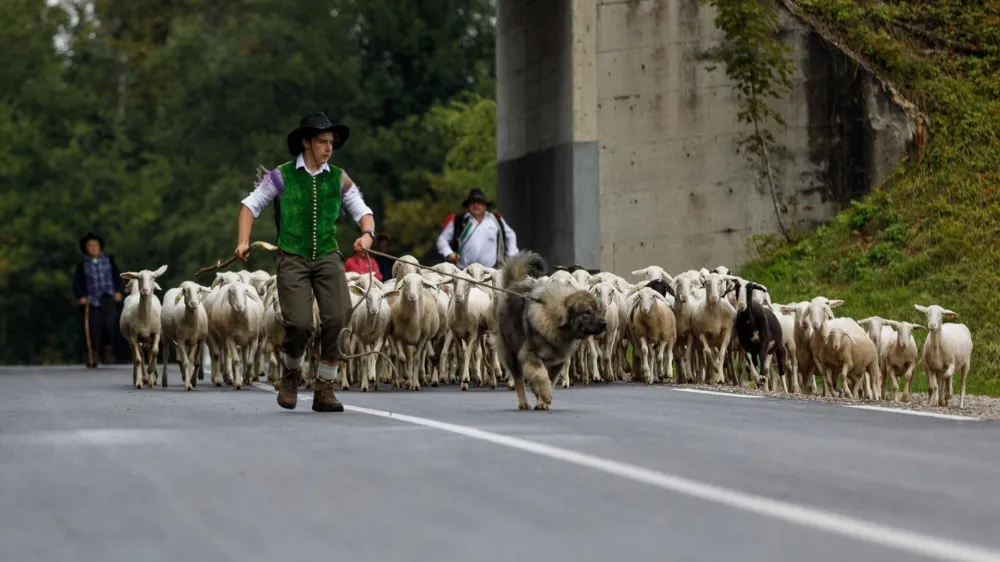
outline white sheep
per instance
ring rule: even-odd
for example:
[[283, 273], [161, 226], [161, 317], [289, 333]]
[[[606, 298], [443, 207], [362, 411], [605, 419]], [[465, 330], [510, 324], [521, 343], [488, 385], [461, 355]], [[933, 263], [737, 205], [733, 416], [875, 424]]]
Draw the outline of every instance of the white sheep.
[[[373, 285], [366, 289], [356, 284], [349, 284], [352, 299], [362, 299], [364, 303], [355, 307], [349, 321], [350, 339], [358, 345], [350, 345], [350, 354], [361, 353], [369, 354], [359, 358], [358, 378], [360, 382], [360, 390], [364, 392], [368, 391], [369, 383], [374, 383], [374, 390], [378, 390], [379, 379], [377, 369], [379, 356], [385, 341], [385, 336], [390, 320], [390, 307], [386, 298], [399, 294], [399, 290], [391, 290], [384, 293], [381, 287]], [[341, 376], [342, 389], [349, 388], [346, 372]]]
[[192, 281], [183, 281], [179, 287], [168, 290], [164, 297], [161, 314], [162, 337], [165, 353], [162, 374], [162, 385], [167, 388], [167, 373], [171, 346], [175, 347], [180, 366], [183, 385], [186, 391], [193, 390], [194, 363], [199, 356], [202, 344], [207, 336], [208, 326], [207, 314], [201, 301], [204, 294], [211, 291], [207, 288], [203, 287]]
[[[450, 302], [447, 316], [449, 329], [445, 334], [445, 344], [442, 350], [441, 364], [445, 364], [445, 356], [450, 350], [452, 341], [456, 342], [461, 352], [461, 361], [459, 379], [461, 391], [468, 390], [471, 378], [469, 372], [474, 373], [477, 382], [481, 384], [483, 380], [482, 362], [483, 354], [482, 339], [489, 329], [488, 320], [491, 309], [491, 299], [484, 289], [470, 282], [475, 278], [464, 272], [446, 282], [454, 285], [454, 294]], [[492, 388], [496, 387], [495, 379], [492, 383]]]
[[264, 312], [262, 300], [253, 286], [239, 281], [225, 285], [213, 306], [209, 331], [221, 348], [223, 370], [232, 380], [234, 389], [243, 389], [243, 366], [252, 361], [258, 342]]
[[923, 349], [922, 355], [923, 369], [927, 373], [929, 390], [928, 405], [932, 405], [936, 401], [939, 406], [948, 406], [952, 395], [952, 378], [956, 370], [961, 370], [961, 390], [959, 407], [964, 408], [967, 375], [970, 369], [973, 346], [971, 332], [966, 324], [944, 322], [945, 319], [956, 319], [960, 316], [955, 312], [935, 304], [927, 306], [914, 304], [915, 309], [925, 315], [927, 319], [926, 325], [928, 333]]
[[647, 384], [652, 384], [663, 375], [664, 360], [666, 360], [666, 378], [673, 379], [673, 348], [676, 341], [676, 323], [673, 311], [665, 297], [652, 288], [644, 287], [630, 297], [625, 299], [624, 306], [628, 310], [629, 330], [633, 347], [633, 364], [640, 364], [639, 374], [633, 366], [632, 374], [633, 382], [637, 380], [637, 375], [641, 374]]
[[[150, 387], [155, 386], [156, 374], [156, 363], [161, 335], [161, 303], [153, 291], [161, 289], [155, 280], [166, 272], [168, 265], [163, 265], [154, 271], [146, 270], [120, 273], [122, 278], [133, 280], [128, 296], [124, 299], [123, 308], [119, 323], [121, 332], [130, 345], [133, 361], [133, 385], [140, 390], [144, 385]], [[144, 349], [149, 355], [143, 355]]]
[[405, 273], [398, 281], [394, 289], [401, 292], [390, 301], [390, 324], [388, 335], [395, 343], [397, 358], [401, 359], [402, 365], [397, 365], [396, 386], [402, 386], [401, 373], [409, 373], [408, 389], [418, 392], [424, 369], [424, 356], [426, 352], [426, 343], [438, 331], [440, 320], [435, 297], [436, 286], [416, 272]]
[[[842, 324], [830, 328], [826, 341], [829, 351], [836, 357], [840, 367], [840, 374], [849, 397], [857, 396], [862, 383], [864, 383], [865, 397], [879, 399], [878, 385], [881, 380], [878, 364], [878, 351], [874, 343], [865, 335], [858, 334], [856, 338], [851, 332], [851, 325]], [[877, 382], [873, 393], [872, 381]], [[865, 374], [871, 375], [869, 380]], [[840, 320], [850, 320], [841, 318]]]
[[701, 275], [701, 281], [706, 293], [705, 299], [698, 301], [691, 317], [691, 326], [696, 340], [700, 345], [706, 366], [705, 371], [699, 374], [699, 382], [705, 382], [709, 365], [712, 366], [712, 384], [724, 382], [724, 361], [731, 342], [736, 313], [735, 307], [725, 298], [721, 297], [725, 281], [722, 275], [705, 271]]
[[915, 339], [911, 333], [915, 330], [925, 330], [922, 325], [902, 321], [886, 320], [886, 323], [895, 328], [896, 338], [887, 343], [887, 353], [885, 361], [885, 369], [893, 383], [894, 391], [893, 400], [900, 400], [899, 394], [898, 376], [903, 375], [905, 388], [902, 397], [902, 402], [908, 402], [910, 398], [912, 376], [918, 361], [918, 348]]

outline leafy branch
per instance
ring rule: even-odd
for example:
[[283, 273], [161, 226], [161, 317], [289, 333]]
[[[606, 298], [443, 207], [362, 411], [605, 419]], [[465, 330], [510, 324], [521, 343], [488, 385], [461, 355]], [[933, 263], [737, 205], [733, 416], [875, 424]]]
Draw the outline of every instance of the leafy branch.
[[[722, 46], [707, 53], [707, 60], [724, 65], [727, 77], [734, 81], [740, 105], [737, 117], [739, 121], [752, 126], [752, 130], [740, 138], [737, 143], [752, 165], [759, 165], [761, 177], [768, 183], [778, 225], [785, 239], [791, 243], [791, 237], [781, 219], [770, 154], [775, 152], [777, 144], [773, 135], [765, 126], [769, 120], [782, 127], [785, 123], [779, 112], [767, 104], [768, 99], [780, 99], [791, 87], [790, 77], [795, 66], [788, 56], [790, 49], [778, 39], [779, 21], [775, 3], [769, 0], [700, 0], [716, 9], [715, 25], [725, 34]], [[713, 70], [717, 67], [711, 64], [708, 69]]]

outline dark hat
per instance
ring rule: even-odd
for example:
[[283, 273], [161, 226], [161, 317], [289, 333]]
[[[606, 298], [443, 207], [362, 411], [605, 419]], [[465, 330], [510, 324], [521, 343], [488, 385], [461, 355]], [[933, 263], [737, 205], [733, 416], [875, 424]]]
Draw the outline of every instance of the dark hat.
[[461, 203], [463, 207], [468, 207], [470, 203], [475, 202], [483, 203], [488, 207], [492, 206], [492, 202], [489, 201], [483, 191], [477, 188], [473, 188], [469, 193], [465, 200]]
[[313, 134], [325, 131], [332, 131], [335, 137], [333, 147], [336, 150], [340, 149], [346, 142], [350, 133], [349, 127], [341, 124], [333, 124], [323, 112], [315, 112], [304, 117], [300, 122], [299, 127], [292, 131], [287, 138], [287, 144], [289, 152], [294, 156], [298, 156], [303, 151], [301, 141], [307, 132]]
[[102, 250], [104, 246], [104, 242], [102, 238], [96, 234], [89, 232], [79, 240], [79, 247], [82, 253], [86, 254], [86, 245], [89, 240], [97, 240]]

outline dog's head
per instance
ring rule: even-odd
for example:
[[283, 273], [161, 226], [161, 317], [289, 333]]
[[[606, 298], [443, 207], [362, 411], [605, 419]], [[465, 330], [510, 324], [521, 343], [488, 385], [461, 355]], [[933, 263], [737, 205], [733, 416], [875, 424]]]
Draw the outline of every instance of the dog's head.
[[571, 294], [565, 301], [566, 311], [566, 320], [562, 327], [571, 332], [575, 337], [582, 338], [592, 335], [601, 335], [607, 328], [604, 308], [596, 296], [587, 291], [580, 290]]

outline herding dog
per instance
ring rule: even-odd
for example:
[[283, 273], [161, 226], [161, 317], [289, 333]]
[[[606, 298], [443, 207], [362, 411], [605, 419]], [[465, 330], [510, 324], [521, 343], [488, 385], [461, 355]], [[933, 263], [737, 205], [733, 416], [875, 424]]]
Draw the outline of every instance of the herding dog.
[[535, 277], [544, 273], [547, 267], [543, 257], [529, 251], [524, 251], [506, 259], [501, 268], [502, 288], [524, 296], [520, 297], [499, 291], [494, 301], [493, 313], [498, 331], [495, 343], [502, 367], [513, 376], [520, 411], [530, 409], [525, 392], [525, 379], [536, 398], [535, 410], [547, 410], [552, 402], [552, 383], [550, 373], [557, 373], [565, 362], [576, 352], [582, 340], [589, 335], [600, 335], [607, 327], [603, 306], [593, 294], [558, 283], [539, 283]]

